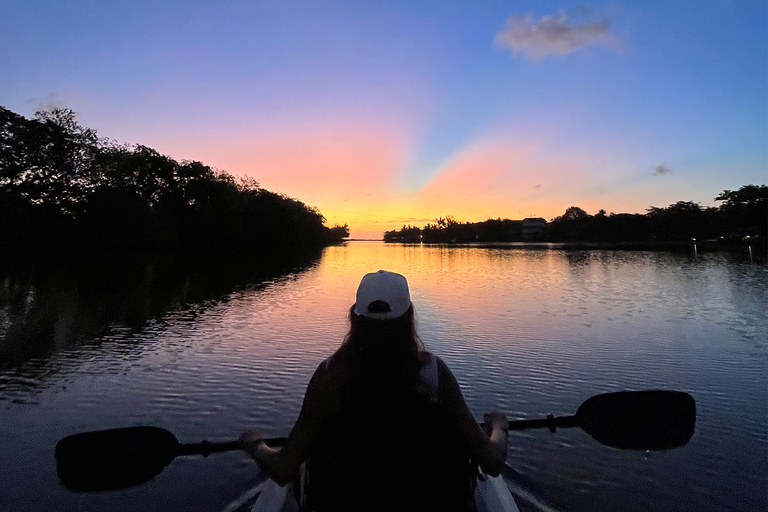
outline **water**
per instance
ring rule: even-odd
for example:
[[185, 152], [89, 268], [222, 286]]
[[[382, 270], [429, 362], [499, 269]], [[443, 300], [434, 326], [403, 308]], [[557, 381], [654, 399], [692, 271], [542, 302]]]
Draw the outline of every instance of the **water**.
[[[768, 507], [768, 317], [768, 268], [718, 254], [580, 251], [386, 245], [371, 241], [328, 248], [320, 259], [280, 277], [258, 277], [209, 296], [189, 294], [190, 280], [158, 310], [143, 305], [141, 314], [94, 313], [104, 301], [84, 301], [82, 290], [5, 280], [5, 297], [17, 297], [12, 307], [0, 301], [0, 334], [17, 344], [41, 322], [49, 327], [28, 339], [46, 349], [3, 349], [7, 361], [0, 361], [0, 445], [5, 460], [0, 475], [0, 510], [159, 510], [221, 511], [234, 509], [261, 478], [251, 460], [237, 452], [175, 459], [156, 479], [136, 488], [106, 493], [74, 494], [58, 484], [53, 454], [57, 439], [76, 432], [134, 425], [158, 425], [170, 430], [183, 442], [235, 439], [243, 429], [257, 427], [267, 436], [286, 436], [297, 416], [307, 381], [319, 362], [335, 350], [346, 331], [348, 310], [361, 275], [382, 268], [403, 273], [409, 280], [422, 338], [454, 371], [477, 418], [486, 410], [503, 410], [512, 419], [571, 414], [590, 395], [609, 391], [663, 388], [689, 391], [697, 401], [697, 430], [688, 446], [664, 452], [628, 452], [602, 446], [578, 429], [513, 433], [508, 461], [517, 470], [512, 485], [550, 509], [575, 512], [604, 510], [757, 511]], [[48, 314], [35, 313], [37, 304], [45, 304]], [[94, 327], [96, 317], [107, 318], [105, 326]]]

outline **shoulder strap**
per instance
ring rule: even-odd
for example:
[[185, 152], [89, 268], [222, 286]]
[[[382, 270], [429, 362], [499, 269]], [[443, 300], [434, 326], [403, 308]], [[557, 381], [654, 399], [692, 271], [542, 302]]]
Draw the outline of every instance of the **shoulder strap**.
[[428, 352], [428, 360], [421, 368], [419, 374], [420, 383], [419, 384], [419, 391], [428, 395], [431, 399], [436, 401], [439, 396], [440, 383], [439, 378], [439, 374], [436, 355]]

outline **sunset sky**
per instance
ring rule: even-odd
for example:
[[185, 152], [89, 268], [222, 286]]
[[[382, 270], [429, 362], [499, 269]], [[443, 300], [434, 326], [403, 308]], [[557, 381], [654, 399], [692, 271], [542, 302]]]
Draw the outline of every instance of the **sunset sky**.
[[60, 106], [76, 110], [81, 123], [116, 141], [143, 144], [180, 160], [197, 160], [233, 174], [254, 177], [265, 188], [292, 196], [320, 209], [330, 224], [348, 223], [354, 237], [380, 237], [383, 231], [451, 215], [462, 221], [540, 216], [550, 220], [575, 204], [588, 212], [636, 212], [686, 199], [710, 205], [721, 190], [768, 182], [768, 4], [763, 0], [603, 2], [535, 1], [312, 0], [232, 1], [161, 0], [143, 1], [0, 0], [0, 105], [30, 118], [39, 107]]

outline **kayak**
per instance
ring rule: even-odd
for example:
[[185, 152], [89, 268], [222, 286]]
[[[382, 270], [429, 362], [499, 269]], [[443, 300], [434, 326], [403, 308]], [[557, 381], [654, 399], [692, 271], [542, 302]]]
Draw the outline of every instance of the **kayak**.
[[477, 480], [474, 495], [475, 504], [478, 512], [519, 512], [519, 509], [506, 483], [501, 475], [495, 477], [481, 473]]
[[[478, 512], [519, 512], [519, 509], [506, 483], [501, 475], [495, 477], [481, 473], [477, 479], [474, 495], [475, 506]], [[267, 479], [260, 487], [260, 491], [250, 512], [298, 512], [299, 504], [289, 486], [281, 486], [271, 479]]]

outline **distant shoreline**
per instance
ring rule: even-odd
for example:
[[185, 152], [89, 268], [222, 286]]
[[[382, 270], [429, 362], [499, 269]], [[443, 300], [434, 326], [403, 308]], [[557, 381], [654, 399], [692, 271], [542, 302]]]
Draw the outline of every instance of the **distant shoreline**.
[[388, 242], [384, 243], [414, 246], [422, 245], [433, 246], [479, 248], [514, 249], [548, 250], [625, 250], [629, 251], [638, 250], [678, 251], [684, 250], [724, 251], [747, 250], [751, 247], [754, 254], [766, 254], [766, 247], [755, 244], [727, 242], [715, 240], [704, 240], [702, 241], [675, 241], [655, 242], [649, 241], [623, 242], [468, 242], [464, 243]]

